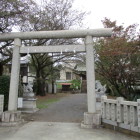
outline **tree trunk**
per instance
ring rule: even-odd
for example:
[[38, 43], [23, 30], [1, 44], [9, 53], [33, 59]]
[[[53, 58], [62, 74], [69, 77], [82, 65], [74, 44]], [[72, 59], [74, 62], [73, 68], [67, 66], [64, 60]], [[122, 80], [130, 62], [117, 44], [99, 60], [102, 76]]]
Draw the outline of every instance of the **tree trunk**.
[[45, 84], [45, 79], [42, 79], [41, 86], [41, 94], [39, 95], [44, 96], [46, 95]]
[[52, 80], [52, 94], [54, 94], [54, 80]]
[[45, 80], [40, 78], [38, 79], [37, 80], [37, 95], [44, 96], [46, 95], [45, 86]]
[[[52, 79], [52, 94], [54, 94], [54, 85], [53, 74], [54, 74], [53, 69], [53, 64], [51, 65], [52, 73], [51, 71]], [[53, 52], [52, 54], [52, 59], [53, 57]]]
[[41, 78], [39, 70], [36, 75], [37, 86], [37, 90], [36, 95], [45, 96], [46, 95], [45, 88], [45, 79]]
[[0, 76], [2, 76], [3, 72], [3, 65], [4, 64], [0, 63]]

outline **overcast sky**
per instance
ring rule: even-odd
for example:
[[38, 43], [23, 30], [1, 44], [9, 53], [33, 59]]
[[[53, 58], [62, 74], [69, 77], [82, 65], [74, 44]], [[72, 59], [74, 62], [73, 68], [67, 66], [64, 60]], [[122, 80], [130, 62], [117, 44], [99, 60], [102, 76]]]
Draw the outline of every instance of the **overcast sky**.
[[[74, 0], [74, 5], [73, 3], [74, 8], [84, 11], [91, 12], [86, 18], [84, 22], [85, 26], [85, 28], [102, 28], [103, 26], [101, 22], [104, 18], [105, 17], [110, 18], [112, 22], [113, 21], [116, 20], [119, 25], [122, 24], [124, 24], [125, 27], [135, 23], [140, 24], [140, 0]], [[42, 1], [46, 1], [44, 0], [35, 0], [33, 0], [38, 2], [36, 3], [40, 3]], [[139, 28], [140, 30], [140, 25]]]
[[92, 28], [101, 28], [103, 27], [101, 21], [104, 17], [108, 17], [109, 18], [113, 21], [116, 20], [118, 24], [120, 24], [124, 23], [124, 26], [127, 26], [135, 23], [140, 24], [140, 0], [75, 0], [74, 4], [74, 8], [75, 7], [82, 10], [89, 11], [92, 13], [86, 18], [85, 22], [87, 27]]

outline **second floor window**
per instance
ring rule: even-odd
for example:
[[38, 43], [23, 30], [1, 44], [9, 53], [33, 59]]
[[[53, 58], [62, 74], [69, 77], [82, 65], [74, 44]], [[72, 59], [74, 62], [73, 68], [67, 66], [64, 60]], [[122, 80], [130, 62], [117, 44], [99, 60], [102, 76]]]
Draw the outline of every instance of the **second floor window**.
[[66, 72], [66, 80], [72, 80], [72, 73], [70, 72]]

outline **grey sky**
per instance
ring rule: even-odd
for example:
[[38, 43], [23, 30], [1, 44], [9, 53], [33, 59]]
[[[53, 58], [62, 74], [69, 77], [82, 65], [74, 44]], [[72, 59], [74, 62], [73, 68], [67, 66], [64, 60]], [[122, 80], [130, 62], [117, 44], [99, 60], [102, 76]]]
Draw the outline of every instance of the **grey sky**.
[[101, 20], [105, 17], [107, 17], [111, 19], [112, 20], [117, 20], [118, 24], [120, 24], [124, 23], [124, 26], [127, 26], [134, 23], [140, 24], [140, 0], [75, 0], [74, 4], [74, 8], [75, 7], [82, 10], [91, 11], [91, 14], [87, 17], [85, 21], [86, 25], [90, 28], [98, 28], [103, 27], [101, 23]]
[[[86, 28], [102, 28], [103, 26], [101, 22], [104, 18], [105, 17], [109, 18], [113, 21], [116, 20], [119, 25], [122, 24], [124, 24], [125, 28], [127, 26], [135, 23], [140, 24], [140, 0], [74, 0], [74, 5], [73, 3], [74, 8], [84, 11], [91, 12], [86, 18], [84, 21], [85, 27]], [[44, 0], [33, 0], [36, 1], [38, 3], [40, 3], [42, 1], [46, 1]], [[139, 28], [140, 30], [140, 25]]]

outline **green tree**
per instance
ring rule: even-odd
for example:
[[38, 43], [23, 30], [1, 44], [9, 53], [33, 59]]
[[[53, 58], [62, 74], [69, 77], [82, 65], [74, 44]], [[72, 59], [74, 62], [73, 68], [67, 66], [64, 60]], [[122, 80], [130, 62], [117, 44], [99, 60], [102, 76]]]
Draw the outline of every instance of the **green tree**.
[[[31, 55], [31, 61], [30, 65], [31, 71], [35, 73], [36, 77], [35, 76], [36, 80], [36, 84], [37, 88], [35, 89], [37, 89], [36, 94], [38, 95], [45, 96], [46, 92], [45, 94], [45, 84], [47, 80], [49, 82], [52, 83], [53, 86], [55, 81], [58, 78], [59, 74], [59, 70], [61, 69], [58, 62], [63, 60], [67, 55], [67, 58], [69, 58], [74, 54], [69, 53], [60, 55], [61, 54], [53, 55], [45, 53], [43, 54], [41, 54]], [[52, 93], [54, 93], [54, 89], [52, 89]], [[58, 63], [57, 65], [54, 63]]]

